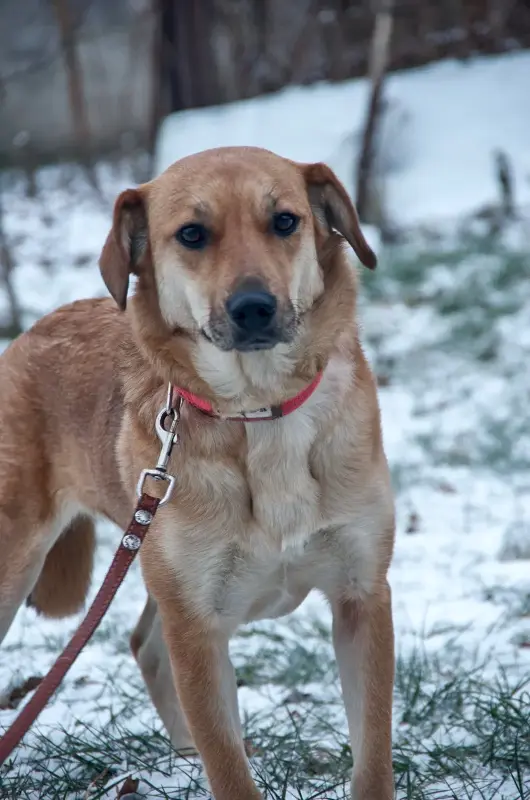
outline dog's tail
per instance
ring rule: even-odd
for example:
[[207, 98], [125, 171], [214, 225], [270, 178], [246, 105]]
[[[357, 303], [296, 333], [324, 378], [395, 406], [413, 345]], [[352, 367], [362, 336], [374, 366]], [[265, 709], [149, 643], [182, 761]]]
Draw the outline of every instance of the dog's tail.
[[93, 520], [87, 516], [77, 516], [66, 528], [47, 555], [43, 569], [35, 586], [27, 600], [27, 604], [46, 616], [53, 618], [61, 618], [75, 613], [83, 607], [90, 584], [92, 573], [96, 540]]

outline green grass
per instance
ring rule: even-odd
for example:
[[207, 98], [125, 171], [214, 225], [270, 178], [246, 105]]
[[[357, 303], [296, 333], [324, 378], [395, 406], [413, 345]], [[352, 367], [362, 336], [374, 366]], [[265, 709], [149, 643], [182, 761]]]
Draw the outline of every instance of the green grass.
[[[421, 645], [397, 660], [396, 673], [394, 768], [398, 797], [410, 800], [460, 800], [473, 797], [483, 800], [528, 800], [530, 793], [530, 680], [514, 682], [501, 669], [491, 670], [491, 664], [472, 664], [468, 654], [459, 648], [457, 635], [441, 659]], [[347, 799], [351, 760], [343, 710], [328, 629], [319, 622], [296, 622], [288, 625], [255, 625], [235, 641], [234, 657], [240, 684], [270, 699], [265, 709], [244, 719], [245, 732], [255, 751], [254, 768], [258, 784], [269, 800], [280, 800], [286, 796], [308, 800]], [[149, 703], [138, 676], [138, 685], [114, 681], [113, 716], [102, 729], [82, 722], [52, 738], [39, 736], [32, 738], [27, 763], [15, 758], [4, 773], [1, 797], [6, 800], [62, 800], [70, 796], [92, 799], [102, 797], [114, 780], [117, 786], [128, 772], [141, 778], [148, 789], [152, 773], [177, 776], [182, 762], [176, 759], [165, 736], [157, 729], [148, 727], [139, 734], [127, 724]], [[176, 800], [209, 797], [193, 777], [187, 789], [177, 792], [150, 788], [148, 797]], [[256, 654], [243, 657], [249, 648]]]
[[[508, 238], [479, 235], [464, 231], [457, 236], [411, 242], [389, 249], [382, 257], [379, 272], [363, 275], [363, 304], [371, 307], [371, 324], [365, 328], [376, 373], [383, 375], [390, 385], [403, 383], [415, 389], [418, 416], [436, 414], [441, 422], [452, 414], [469, 420], [468, 431], [451, 433], [438, 424], [416, 434], [417, 441], [432, 466], [467, 467], [491, 470], [506, 475], [528, 471], [530, 467], [530, 419], [528, 414], [527, 347], [519, 343], [520, 335], [513, 325], [514, 314], [530, 312], [527, 288], [530, 280], [530, 251], [526, 244], [519, 246]], [[417, 336], [398, 352], [385, 350], [394, 337], [384, 338], [373, 315], [375, 308], [383, 320], [395, 304], [404, 305], [406, 315], [428, 314]], [[425, 405], [426, 390], [440, 386], [445, 406], [443, 410]], [[488, 387], [496, 380], [505, 384], [502, 398], [493, 396], [490, 402], [485, 402], [484, 386]], [[399, 465], [398, 487], [417, 479], [417, 471]], [[470, 401], [476, 402], [470, 413]]]
[[463, 235], [456, 239], [425, 244], [411, 243], [390, 248], [382, 257], [379, 270], [374, 274], [362, 275], [363, 295], [369, 302], [384, 303], [399, 302], [412, 309], [426, 307], [434, 311], [445, 324], [445, 335], [440, 338], [439, 346], [448, 351], [453, 349], [473, 359], [488, 361], [496, 357], [498, 341], [496, 329], [499, 320], [520, 310], [527, 300], [525, 288], [530, 278], [530, 251], [506, 244], [502, 238]]

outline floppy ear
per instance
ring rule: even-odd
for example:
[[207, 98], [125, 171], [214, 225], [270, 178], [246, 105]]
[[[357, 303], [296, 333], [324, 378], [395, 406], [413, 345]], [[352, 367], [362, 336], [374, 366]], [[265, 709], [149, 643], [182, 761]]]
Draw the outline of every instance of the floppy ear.
[[330, 231], [335, 230], [347, 240], [363, 264], [370, 269], [375, 269], [377, 262], [376, 256], [368, 244], [361, 230], [358, 216], [354, 206], [344, 187], [332, 170], [322, 162], [305, 166], [305, 177], [309, 199], [315, 215]]
[[104, 245], [99, 261], [100, 268], [103, 279], [110, 293], [121, 310], [125, 310], [130, 273], [136, 273], [148, 249], [148, 228], [146, 211], [143, 198], [139, 190], [127, 189], [119, 195], [114, 206], [113, 225]]

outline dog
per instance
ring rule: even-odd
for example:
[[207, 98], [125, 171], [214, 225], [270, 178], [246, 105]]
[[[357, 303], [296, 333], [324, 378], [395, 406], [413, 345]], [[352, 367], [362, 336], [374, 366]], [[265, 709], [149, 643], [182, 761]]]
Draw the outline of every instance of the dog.
[[[156, 414], [165, 407], [168, 383], [173, 385], [181, 403], [178, 438], [168, 469], [177, 479], [172, 498], [157, 514], [140, 554], [148, 600], [130, 642], [151, 697], [177, 752], [194, 748], [201, 757], [215, 800], [258, 800], [261, 795], [252, 778], [241, 733], [235, 677], [228, 650], [229, 640], [243, 622], [289, 614], [315, 588], [328, 599], [333, 618], [333, 636], [354, 759], [351, 790], [353, 800], [390, 800], [393, 796], [391, 729], [394, 666], [391, 597], [387, 576], [394, 542], [394, 503], [381, 434], [376, 385], [360, 345], [355, 315], [357, 280], [346, 242], [365, 266], [374, 269], [377, 259], [363, 236], [355, 208], [341, 183], [326, 164], [299, 164], [258, 148], [233, 147], [207, 151], [183, 158], [154, 180], [123, 192], [115, 203], [112, 227], [100, 256], [100, 269], [111, 297], [77, 301], [44, 317], [9, 346], [0, 359], [0, 641], [24, 601], [48, 617], [62, 617], [81, 609], [89, 586], [95, 545], [94, 518], [100, 514], [125, 529], [135, 503], [135, 486], [142, 469], [154, 465], [160, 447], [155, 430]], [[163, 489], [152, 480], [148, 490], [158, 497]]]

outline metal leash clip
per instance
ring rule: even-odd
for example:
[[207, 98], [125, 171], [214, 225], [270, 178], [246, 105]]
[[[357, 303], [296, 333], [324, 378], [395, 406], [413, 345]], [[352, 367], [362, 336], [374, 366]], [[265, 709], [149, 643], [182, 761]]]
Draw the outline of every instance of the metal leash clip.
[[[175, 477], [167, 472], [167, 468], [173, 447], [178, 441], [178, 435], [177, 430], [180, 419], [180, 413], [182, 398], [178, 398], [177, 405], [173, 407], [173, 387], [169, 383], [166, 404], [157, 416], [155, 425], [156, 433], [162, 444], [160, 454], [155, 468], [149, 469], [144, 469], [141, 473], [137, 486], [137, 497], [141, 497], [146, 479], [150, 477], [158, 481], [167, 481], [168, 487], [158, 506], [163, 506], [169, 501], [175, 485]], [[169, 428], [165, 426], [170, 421]]]

